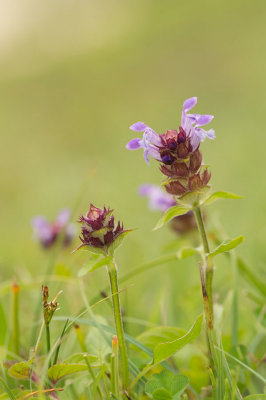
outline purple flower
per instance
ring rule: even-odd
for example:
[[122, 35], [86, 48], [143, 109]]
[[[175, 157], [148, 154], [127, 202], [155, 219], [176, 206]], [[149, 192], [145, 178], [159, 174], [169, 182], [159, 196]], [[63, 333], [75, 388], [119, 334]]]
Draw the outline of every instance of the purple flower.
[[75, 233], [75, 229], [73, 224], [68, 224], [69, 219], [70, 217], [70, 213], [69, 209], [64, 209], [59, 212], [54, 222], [50, 222], [43, 216], [37, 216], [33, 218], [32, 223], [35, 238], [39, 241], [44, 248], [48, 248], [52, 246], [55, 242], [58, 237], [63, 230], [65, 231], [65, 235], [64, 244], [69, 245]]
[[160, 186], [156, 185], [149, 184], [145, 184], [141, 186], [139, 190], [139, 194], [142, 196], [148, 197], [149, 203], [149, 207], [154, 210], [159, 210], [163, 212], [164, 212], [169, 208], [175, 205], [176, 205], [176, 203], [173, 197], [167, 193], [166, 193], [162, 190]]
[[161, 144], [160, 136], [151, 128], [141, 122], [137, 122], [130, 127], [131, 130], [138, 132], [143, 132], [143, 139], [136, 138], [132, 139], [126, 146], [127, 149], [132, 150], [136, 150], [141, 148], [144, 149], [144, 158], [147, 164], [149, 161], [149, 156], [161, 162], [161, 157], [158, 148]]
[[206, 137], [210, 139], [215, 139], [215, 130], [211, 129], [207, 131], [201, 128], [201, 127], [210, 123], [214, 117], [211, 115], [189, 114], [187, 112], [191, 110], [197, 103], [197, 97], [193, 97], [188, 99], [184, 102], [181, 121], [181, 125], [186, 134], [190, 139], [191, 144], [193, 149], [193, 151], [197, 149], [200, 143], [200, 142], [204, 141]]

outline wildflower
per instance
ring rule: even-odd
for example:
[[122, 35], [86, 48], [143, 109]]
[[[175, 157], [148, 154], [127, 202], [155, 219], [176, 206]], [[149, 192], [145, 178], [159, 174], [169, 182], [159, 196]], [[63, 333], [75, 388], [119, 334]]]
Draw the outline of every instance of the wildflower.
[[[139, 194], [148, 198], [149, 202], [149, 207], [153, 210], [158, 210], [164, 213], [169, 208], [177, 204], [173, 196], [163, 191], [160, 186], [156, 185], [148, 184], [143, 184], [139, 190]], [[170, 224], [171, 228], [175, 233], [180, 234], [184, 234], [196, 229], [197, 225], [192, 211], [190, 211], [183, 215], [176, 217], [172, 219]]]
[[52, 246], [56, 241], [59, 235], [64, 231], [64, 245], [68, 245], [70, 244], [75, 233], [75, 230], [73, 224], [68, 224], [69, 219], [70, 215], [70, 211], [68, 209], [64, 209], [59, 212], [54, 222], [49, 222], [45, 217], [41, 216], [37, 216], [33, 218], [32, 223], [33, 228], [34, 232], [34, 235], [44, 248], [48, 248]]
[[81, 234], [80, 239], [82, 242], [78, 249], [86, 246], [90, 249], [99, 249], [103, 253], [108, 253], [109, 248], [120, 236], [129, 231], [130, 230], [124, 230], [123, 225], [119, 222], [115, 227], [113, 212], [114, 211], [110, 209], [105, 207], [102, 209], [96, 207], [92, 204], [90, 204], [90, 208], [86, 216], [81, 216], [78, 221], [78, 222], [82, 224], [81, 230]]
[[149, 156], [155, 159], [161, 163], [160, 168], [161, 172], [169, 178], [164, 183], [166, 191], [170, 194], [179, 197], [189, 192], [198, 190], [207, 185], [211, 176], [207, 168], [202, 163], [202, 156], [199, 150], [199, 144], [206, 138], [215, 139], [215, 133], [213, 129], [205, 130], [201, 128], [212, 121], [213, 117], [212, 115], [189, 114], [188, 112], [197, 104], [197, 97], [193, 97], [188, 99], [184, 102], [181, 119], [181, 124], [178, 129], [167, 130], [165, 134], [158, 135], [153, 130], [143, 123], [139, 122], [133, 125], [131, 129], [140, 132], [144, 131], [143, 135], [143, 139], [134, 139], [126, 145], [129, 150], [134, 150], [140, 148], [144, 148], [144, 157], [147, 162]]
[[139, 191], [139, 195], [148, 197], [149, 203], [149, 205], [152, 210], [159, 210], [163, 212], [164, 212], [169, 208], [177, 204], [176, 203], [176, 202], [172, 196], [162, 190], [160, 186], [156, 185], [149, 184], [145, 184], [140, 187]]

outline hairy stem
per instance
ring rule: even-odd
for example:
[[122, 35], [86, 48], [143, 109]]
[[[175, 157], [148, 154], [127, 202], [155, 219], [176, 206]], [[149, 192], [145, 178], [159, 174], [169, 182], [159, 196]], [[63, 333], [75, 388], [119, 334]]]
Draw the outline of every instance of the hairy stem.
[[114, 317], [115, 321], [117, 337], [121, 360], [122, 373], [123, 389], [126, 390], [128, 386], [129, 382], [129, 372], [127, 351], [124, 334], [122, 319], [120, 305], [118, 285], [117, 268], [113, 260], [108, 266], [108, 271], [112, 296]]

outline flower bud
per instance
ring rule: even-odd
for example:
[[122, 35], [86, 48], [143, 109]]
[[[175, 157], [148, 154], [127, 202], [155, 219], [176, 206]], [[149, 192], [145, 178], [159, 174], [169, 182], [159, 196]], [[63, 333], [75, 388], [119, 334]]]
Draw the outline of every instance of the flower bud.
[[81, 216], [78, 222], [82, 224], [80, 240], [83, 242], [78, 248], [87, 247], [89, 251], [95, 252], [99, 252], [104, 254], [108, 254], [109, 247], [115, 243], [120, 236], [121, 240], [125, 233], [131, 232], [128, 230], [124, 230], [123, 225], [118, 222], [116, 228], [114, 222], [114, 217], [112, 214], [113, 210], [105, 207], [102, 209], [98, 208], [91, 204], [90, 203], [90, 208], [86, 216]]

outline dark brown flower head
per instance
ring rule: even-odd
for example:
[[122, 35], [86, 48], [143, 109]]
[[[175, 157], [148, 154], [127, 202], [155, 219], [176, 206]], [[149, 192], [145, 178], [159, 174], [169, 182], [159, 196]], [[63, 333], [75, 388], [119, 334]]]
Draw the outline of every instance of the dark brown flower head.
[[161, 145], [158, 149], [161, 157], [162, 163], [166, 165], [171, 165], [175, 162], [181, 159], [186, 159], [193, 151], [190, 141], [190, 139], [186, 134], [186, 133], [182, 127], [179, 127], [179, 131], [175, 130], [167, 130], [165, 134], [160, 135]]
[[86, 216], [81, 216], [78, 221], [82, 224], [80, 240], [82, 241], [82, 245], [78, 247], [80, 248], [86, 246], [93, 248], [99, 249], [106, 253], [109, 247], [119, 236], [125, 232], [129, 232], [129, 230], [124, 230], [123, 225], [119, 221], [115, 228], [114, 217], [112, 214], [113, 210], [105, 207], [102, 209], [98, 208], [91, 204], [90, 203], [90, 208]]
[[189, 233], [197, 228], [197, 226], [194, 215], [192, 211], [189, 211], [189, 212], [183, 215], [179, 216], [176, 217], [171, 220], [171, 227], [173, 231], [180, 235], [184, 234]]

